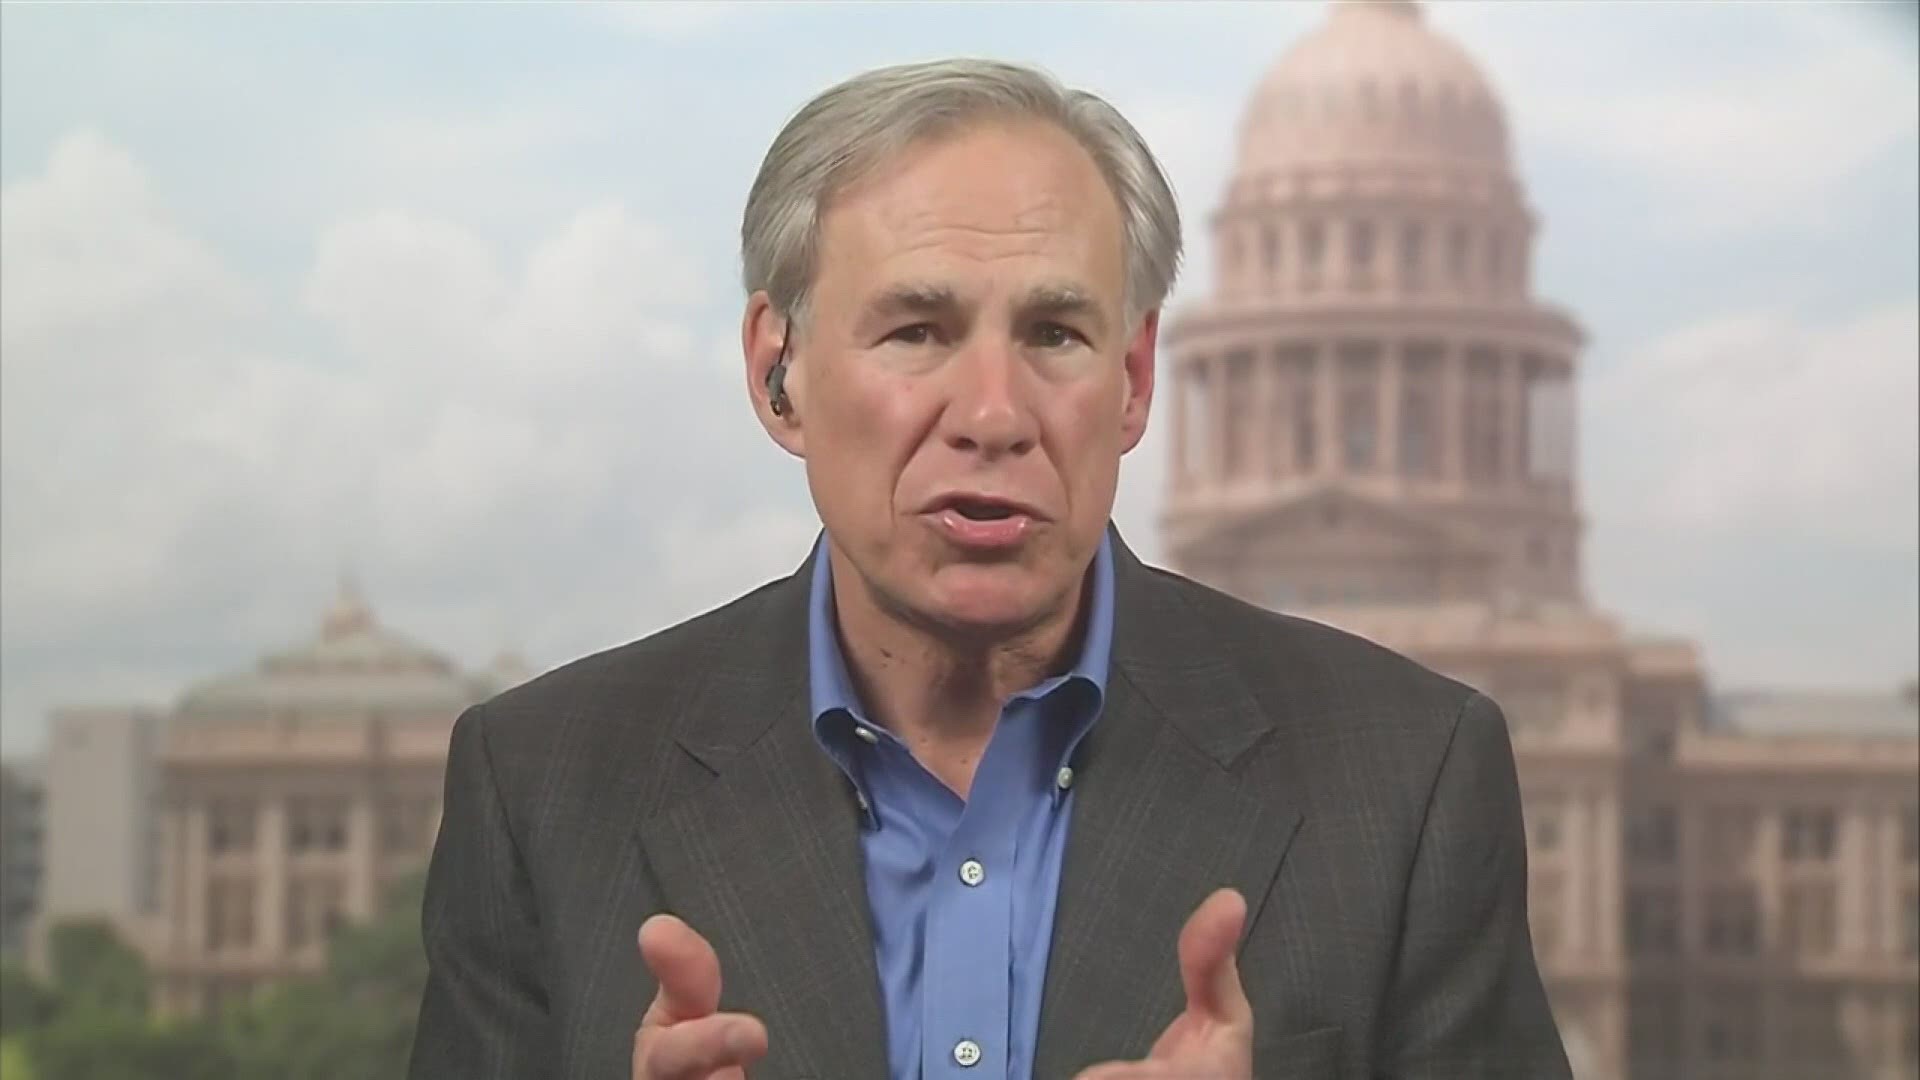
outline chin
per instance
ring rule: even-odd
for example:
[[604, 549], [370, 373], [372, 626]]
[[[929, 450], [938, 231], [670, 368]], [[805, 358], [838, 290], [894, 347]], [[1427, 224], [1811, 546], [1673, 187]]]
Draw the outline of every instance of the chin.
[[953, 627], [981, 631], [1022, 629], [1046, 617], [1057, 591], [1025, 567], [1014, 564], [960, 564], [941, 568], [934, 576], [927, 598], [928, 615]]

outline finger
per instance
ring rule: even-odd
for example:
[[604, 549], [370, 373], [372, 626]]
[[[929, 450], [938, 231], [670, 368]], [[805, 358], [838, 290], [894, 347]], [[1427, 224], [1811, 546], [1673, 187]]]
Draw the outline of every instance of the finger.
[[641, 1030], [636, 1038], [632, 1073], [634, 1080], [707, 1080], [718, 1070], [733, 1068], [744, 1069], [767, 1054], [767, 1032], [759, 1020], [741, 1013], [718, 1013], [668, 1026]]
[[714, 1014], [718, 1007], [721, 993], [721, 974], [717, 955], [707, 940], [676, 916], [662, 914], [651, 917], [640, 928], [638, 942], [643, 961], [658, 983], [658, 992], [641, 1020], [642, 1028], [661, 1027]]
[[1252, 1012], [1237, 971], [1236, 953], [1246, 914], [1246, 902], [1236, 890], [1219, 889], [1209, 896], [1192, 914], [1181, 932], [1178, 944], [1179, 963], [1189, 1011], [1222, 1023], [1251, 1025]]

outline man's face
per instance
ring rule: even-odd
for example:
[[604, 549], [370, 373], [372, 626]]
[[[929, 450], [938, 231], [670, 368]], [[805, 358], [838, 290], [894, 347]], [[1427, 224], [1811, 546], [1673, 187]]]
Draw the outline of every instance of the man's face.
[[[1067, 134], [1047, 125], [988, 123], [914, 147], [834, 200], [822, 217], [816, 277], [787, 383], [795, 408], [789, 420], [761, 414], [778, 441], [805, 460], [812, 493], [830, 539], [876, 602], [895, 613], [961, 632], [1014, 632], [1044, 621], [1070, 600], [1110, 518], [1121, 457], [1144, 432], [1151, 392], [1157, 312], [1125, 326], [1125, 269], [1119, 208], [1092, 159]], [[750, 376], [765, 373], [754, 357], [773, 347], [750, 306], [747, 333]]]

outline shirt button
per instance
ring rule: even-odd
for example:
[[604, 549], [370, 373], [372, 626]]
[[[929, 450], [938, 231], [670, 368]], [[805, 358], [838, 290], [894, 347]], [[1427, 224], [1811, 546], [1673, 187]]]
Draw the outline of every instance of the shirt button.
[[956, 1043], [953, 1049], [954, 1060], [962, 1067], [971, 1067], [977, 1064], [982, 1056], [982, 1050], [978, 1043], [969, 1039], [963, 1039]]
[[1074, 780], [1074, 770], [1070, 767], [1061, 767], [1056, 774], [1056, 784], [1059, 789], [1064, 791], [1070, 788]]
[[[959, 876], [961, 881], [969, 887], [977, 886], [983, 882], [985, 877], [985, 869], [982, 863], [976, 859], [968, 859], [959, 866]], [[961, 1045], [973, 1045], [964, 1041]]]
[[869, 745], [877, 745], [878, 737], [871, 729], [863, 725], [856, 724], [854, 730], [857, 737]]

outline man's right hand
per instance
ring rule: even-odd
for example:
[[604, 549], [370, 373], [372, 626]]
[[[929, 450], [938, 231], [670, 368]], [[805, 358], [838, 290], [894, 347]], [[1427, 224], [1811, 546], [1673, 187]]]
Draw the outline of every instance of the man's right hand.
[[655, 915], [642, 924], [637, 938], [642, 959], [658, 984], [658, 992], [642, 1018], [636, 1034], [632, 1062], [632, 1080], [745, 1080], [745, 1069], [767, 1053], [767, 1032], [759, 1019], [742, 1013], [718, 1013], [721, 985], [718, 957], [709, 943], [683, 921], [671, 915]]

